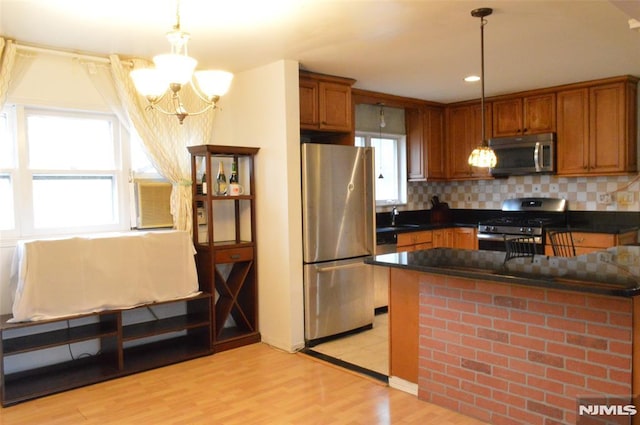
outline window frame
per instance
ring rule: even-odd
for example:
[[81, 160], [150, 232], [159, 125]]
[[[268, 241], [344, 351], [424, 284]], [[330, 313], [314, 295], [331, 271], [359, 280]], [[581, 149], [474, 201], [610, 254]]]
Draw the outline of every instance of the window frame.
[[[131, 227], [130, 213], [132, 206], [130, 198], [130, 139], [128, 133], [114, 114], [97, 111], [63, 109], [15, 104], [17, 105], [6, 105], [3, 112], [7, 114], [7, 118], [13, 138], [15, 161], [12, 168], [1, 168], [0, 174], [8, 174], [12, 182], [14, 209], [14, 229], [0, 230], [0, 237], [4, 240], [16, 240], [22, 238], [28, 238], [117, 231], [129, 231]], [[114, 161], [113, 169], [100, 170], [88, 169], [64, 170], [29, 169], [27, 119], [28, 115], [48, 115], [64, 117], [107, 120], [111, 124]], [[33, 177], [46, 174], [64, 176], [109, 176], [113, 182], [113, 188], [114, 223], [67, 227], [37, 228], [34, 222]]]
[[[397, 140], [397, 147], [396, 158], [397, 162], [396, 167], [398, 173], [397, 178], [398, 183], [397, 192], [399, 196], [397, 199], [384, 199], [380, 200], [376, 198], [376, 207], [381, 207], [393, 205], [403, 205], [407, 204], [408, 195], [407, 182], [407, 150], [406, 135], [380, 132], [364, 131], [355, 131], [354, 145], [357, 138], [364, 138], [365, 146], [371, 147], [371, 138], [384, 138]], [[378, 169], [377, 166], [374, 172], [377, 182], [378, 174]]]

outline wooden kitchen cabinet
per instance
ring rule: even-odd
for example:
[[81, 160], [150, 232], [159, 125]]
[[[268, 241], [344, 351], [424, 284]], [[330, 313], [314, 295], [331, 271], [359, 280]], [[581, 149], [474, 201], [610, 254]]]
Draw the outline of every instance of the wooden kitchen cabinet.
[[397, 252], [410, 251], [414, 251], [419, 250], [428, 249], [432, 248], [432, 231], [414, 231], [416, 232], [399, 233], [397, 236]]
[[[474, 102], [448, 107], [446, 113], [447, 128], [446, 143], [448, 162], [448, 178], [453, 179], [473, 179], [490, 178], [490, 170], [486, 169], [473, 167], [468, 164], [468, 157], [474, 149], [482, 143], [480, 139], [482, 119], [480, 103]], [[492, 111], [490, 103], [485, 103], [485, 139], [490, 138], [492, 133]]]
[[454, 230], [454, 248], [461, 249], [469, 249], [471, 250], [478, 249], [478, 243], [476, 234], [477, 230], [475, 227], [471, 228], [463, 227], [455, 227]]
[[351, 87], [355, 80], [345, 78], [300, 71], [299, 82], [300, 112], [300, 130], [312, 130], [353, 133]]
[[[213, 319], [211, 335], [214, 351], [221, 351], [261, 341], [258, 324], [257, 265], [254, 166], [254, 158], [260, 148], [207, 145], [188, 146], [191, 156], [192, 178], [193, 214], [193, 239], [196, 252], [196, 263], [201, 291], [211, 294]], [[242, 194], [232, 196], [226, 193], [216, 193], [215, 176], [221, 161], [225, 170], [232, 170], [231, 164], [236, 162], [240, 184], [245, 188]], [[199, 170], [203, 170], [209, 178], [206, 193], [199, 181]]]
[[454, 246], [454, 228], [445, 228], [441, 229], [433, 230], [432, 242], [433, 248], [437, 248], [441, 247], [445, 248], [449, 248]]
[[558, 115], [557, 144], [558, 174], [574, 176], [620, 174], [636, 172], [637, 166], [637, 124], [636, 119], [637, 103], [637, 77], [620, 77], [595, 84], [579, 86], [559, 91], [557, 95], [557, 111]]
[[[573, 231], [572, 233], [576, 254], [577, 255], [587, 254], [588, 253], [607, 249], [615, 246], [629, 244], [637, 242], [637, 231], [632, 231], [619, 234], [585, 232]], [[550, 243], [545, 244], [545, 255], [554, 255], [552, 247]]]
[[495, 100], [492, 103], [493, 121], [493, 137], [503, 137], [553, 132], [556, 130], [556, 100], [555, 93], [547, 93], [543, 94], [512, 98], [501, 100]]
[[407, 176], [409, 181], [444, 180], [446, 176], [444, 142], [444, 112], [442, 108], [436, 107], [426, 107], [422, 108], [405, 108], [405, 122], [407, 137]]

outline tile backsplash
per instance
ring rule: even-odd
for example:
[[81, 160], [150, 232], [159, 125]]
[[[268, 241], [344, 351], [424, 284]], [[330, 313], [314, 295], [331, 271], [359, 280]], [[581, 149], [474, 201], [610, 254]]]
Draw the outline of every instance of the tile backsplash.
[[[449, 182], [409, 182], [408, 187], [408, 203], [398, 208], [402, 210], [418, 210], [431, 208], [430, 200], [433, 195], [437, 195], [441, 202], [447, 202], [452, 209], [500, 209], [503, 199], [519, 197], [553, 197], [564, 198], [569, 201], [569, 209], [575, 211], [599, 211], [640, 212], [640, 175], [587, 177], [562, 177], [551, 175], [536, 175], [534, 176], [514, 176], [504, 179]], [[389, 208], [383, 208], [378, 211], [385, 211]]]

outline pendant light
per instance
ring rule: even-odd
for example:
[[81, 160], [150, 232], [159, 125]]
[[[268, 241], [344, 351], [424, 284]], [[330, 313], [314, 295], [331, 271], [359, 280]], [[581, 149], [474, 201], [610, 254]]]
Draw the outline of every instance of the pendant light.
[[492, 13], [493, 9], [489, 8], [479, 8], [471, 11], [471, 15], [480, 19], [481, 45], [481, 76], [480, 74], [481, 85], [481, 144], [473, 150], [468, 159], [469, 165], [482, 168], [491, 168], [495, 167], [497, 163], [497, 159], [493, 150], [489, 147], [485, 138], [485, 87], [484, 64], [484, 27], [488, 21], [484, 18]]

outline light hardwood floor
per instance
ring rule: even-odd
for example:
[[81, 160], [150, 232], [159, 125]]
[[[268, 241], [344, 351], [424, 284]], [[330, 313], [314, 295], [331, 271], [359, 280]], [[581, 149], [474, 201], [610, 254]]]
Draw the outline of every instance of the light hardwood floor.
[[420, 400], [413, 396], [388, 387], [376, 381], [314, 359], [303, 354], [286, 353], [263, 344], [255, 344], [202, 358], [38, 399], [0, 410], [0, 425], [68, 425], [81, 424], [85, 425], [128, 424], [142, 425], [187, 424], [336, 424], [397, 424], [478, 425], [482, 423]]

